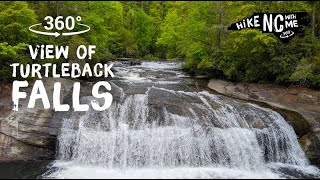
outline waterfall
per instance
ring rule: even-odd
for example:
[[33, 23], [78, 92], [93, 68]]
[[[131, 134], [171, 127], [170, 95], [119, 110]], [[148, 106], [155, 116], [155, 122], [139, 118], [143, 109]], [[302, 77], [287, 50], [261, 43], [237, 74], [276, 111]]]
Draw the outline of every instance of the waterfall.
[[[63, 119], [63, 123], [59, 137], [58, 156], [59, 161], [54, 165], [63, 169], [68, 169], [69, 164], [63, 164], [62, 162], [72, 163], [73, 168], [78, 168], [77, 172], [81, 174], [82, 168], [91, 172], [91, 176], [83, 174], [78, 177], [128, 178], [160, 177], [171, 178], [185, 178], [192, 172], [194, 178], [234, 177], [252, 178], [263, 177], [276, 178], [281, 177], [271, 171], [273, 165], [288, 165], [294, 167], [307, 167], [309, 163], [298, 143], [296, 134], [291, 126], [286, 123], [282, 116], [275, 111], [245, 102], [236, 101], [226, 97], [209, 93], [208, 91], [190, 92], [151, 86], [143, 94], [126, 94], [123, 89], [112, 83], [113, 87], [122, 92], [120, 98], [107, 110], [103, 112], [89, 111], [81, 113], [75, 112], [68, 118]], [[47, 177], [68, 177], [73, 172], [68, 171], [63, 174], [61, 169], [52, 173]], [[93, 97], [86, 96], [81, 99], [82, 103], [89, 103]], [[71, 177], [77, 177], [75, 172]]]

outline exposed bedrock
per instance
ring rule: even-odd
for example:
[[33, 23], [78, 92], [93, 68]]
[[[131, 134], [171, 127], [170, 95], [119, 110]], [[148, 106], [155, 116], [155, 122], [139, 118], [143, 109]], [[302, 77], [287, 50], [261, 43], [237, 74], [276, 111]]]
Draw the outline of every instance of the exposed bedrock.
[[219, 93], [224, 95], [257, 103], [262, 106], [266, 106], [280, 113], [285, 119], [294, 129], [299, 139], [299, 141], [306, 155], [312, 164], [319, 166], [320, 164], [320, 91], [310, 89], [301, 87], [290, 87], [288, 88], [280, 86], [268, 84], [258, 84], [236, 83], [221, 80], [211, 79], [208, 85], [209, 88]]

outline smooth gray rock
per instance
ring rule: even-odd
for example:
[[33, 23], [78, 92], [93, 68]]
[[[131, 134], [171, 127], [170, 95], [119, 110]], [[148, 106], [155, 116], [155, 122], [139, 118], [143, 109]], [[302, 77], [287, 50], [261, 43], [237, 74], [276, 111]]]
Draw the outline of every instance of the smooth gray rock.
[[42, 80], [46, 89], [51, 106], [51, 109], [44, 109], [41, 101], [36, 101], [35, 108], [31, 109], [27, 108], [28, 102], [34, 81], [30, 82], [28, 88], [21, 88], [21, 91], [27, 92], [27, 99], [20, 99], [19, 106], [19, 111], [13, 111], [12, 108], [13, 103], [12, 102], [11, 95], [1, 98], [0, 109], [1, 109], [0, 118], [0, 147], [1, 151], [0, 156], [0, 160], [22, 160], [45, 159], [54, 159], [56, 139], [61, 123], [61, 119], [53, 119], [52, 117], [54, 113], [52, 106], [52, 101], [53, 87], [55, 82], [60, 82], [62, 86], [60, 101], [62, 102], [70, 90], [72, 91], [73, 81], [71, 80], [59, 78], [44, 78]]

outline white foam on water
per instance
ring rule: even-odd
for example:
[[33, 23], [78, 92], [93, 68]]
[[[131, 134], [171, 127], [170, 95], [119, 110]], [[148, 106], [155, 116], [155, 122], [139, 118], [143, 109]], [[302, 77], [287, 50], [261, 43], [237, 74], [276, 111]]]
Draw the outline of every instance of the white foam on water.
[[54, 166], [60, 169], [45, 177], [46, 178], [69, 179], [83, 179], [81, 178], [90, 179], [202, 179], [223, 178], [230, 179], [228, 178], [249, 179], [278, 179], [282, 177], [274, 173], [267, 169], [262, 169], [254, 171], [241, 169], [234, 169], [223, 167], [188, 167], [166, 168], [137, 168], [115, 169], [110, 169], [106, 167], [96, 166], [86, 166], [75, 164], [68, 162], [57, 162]]
[[[45, 174], [43, 178], [131, 178], [135, 179], [160, 178], [243, 178], [249, 179], [264, 178], [275, 178], [292, 177], [281, 169], [287, 169], [296, 173], [307, 174], [320, 177], [318, 169], [309, 165], [308, 161], [298, 142], [297, 137], [293, 129], [278, 112], [249, 103], [243, 103], [206, 92], [192, 92], [176, 91], [164, 88], [150, 87], [145, 94], [128, 95], [122, 94], [121, 101], [113, 103], [109, 109], [103, 112], [86, 111], [79, 118], [79, 113], [73, 113], [69, 119], [64, 119], [59, 137], [59, 143], [58, 152], [59, 160], [55, 161], [49, 172]], [[139, 67], [152, 68], [176, 68], [175, 64], [154, 62], [145, 62]], [[131, 73], [123, 68], [122, 75], [129, 80], [141, 80], [138, 73]], [[172, 98], [176, 100], [181, 99], [181, 103], [162, 102], [163, 98]], [[150, 98], [153, 103], [163, 103], [155, 109], [149, 104]], [[84, 97], [80, 102], [90, 101], [89, 97]], [[168, 82], [160, 81], [160, 83], [172, 83]]]
[[141, 65], [134, 66], [134, 67], [139, 68], [157, 69], [181, 69], [181, 63], [169, 62], [142, 62]]
[[155, 81], [157, 82], [153, 82], [156, 84], [179, 84], [179, 81]]

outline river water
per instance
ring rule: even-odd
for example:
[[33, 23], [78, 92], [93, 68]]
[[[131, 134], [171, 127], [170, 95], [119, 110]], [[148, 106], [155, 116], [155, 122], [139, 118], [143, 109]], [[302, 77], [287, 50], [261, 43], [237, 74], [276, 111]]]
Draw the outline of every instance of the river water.
[[[115, 78], [107, 80], [112, 84], [113, 104], [109, 109], [103, 112], [90, 111], [81, 113], [70, 113], [58, 117], [63, 119], [61, 132], [58, 138], [57, 160], [48, 165], [45, 173], [41, 173], [40, 178], [320, 178], [320, 173], [318, 169], [310, 165], [297, 141], [297, 137], [292, 127], [288, 125], [281, 115], [274, 111], [246, 102], [219, 95], [205, 87], [207, 81], [188, 77], [182, 72], [180, 64], [175, 62], [144, 62], [140, 65], [131, 66], [120, 62], [114, 62]], [[83, 103], [92, 101], [93, 97], [85, 93], [81, 99]], [[87, 83], [87, 87], [91, 87], [91, 83]]]

